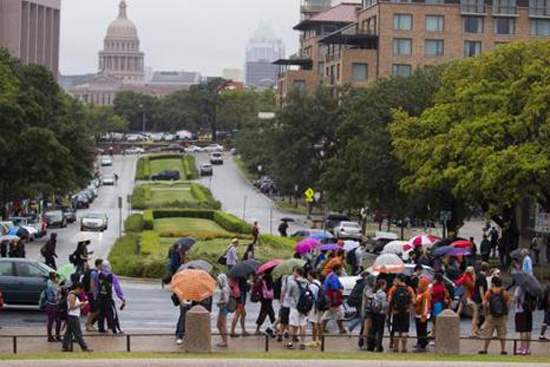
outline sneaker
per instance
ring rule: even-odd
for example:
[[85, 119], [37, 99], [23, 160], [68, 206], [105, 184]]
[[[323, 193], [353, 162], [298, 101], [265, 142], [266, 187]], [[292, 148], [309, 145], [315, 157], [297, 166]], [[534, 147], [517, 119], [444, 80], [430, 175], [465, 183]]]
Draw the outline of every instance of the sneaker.
[[292, 349], [290, 350], [294, 349], [294, 346], [292, 342], [287, 343], [284, 347], [286, 349]]
[[485, 350], [481, 350], [477, 352], [479, 353], [477, 354], [484, 355], [488, 354], [489, 353]]
[[227, 348], [228, 346], [228, 344], [223, 342], [222, 342], [215, 344], [216, 347], [221, 348]]
[[507, 351], [501, 351], [501, 353], [499, 354], [504, 355], [508, 355]]
[[63, 340], [61, 336], [56, 336], [55, 338], [56, 342], [62, 342], [62, 340]]
[[176, 342], [177, 345], [179, 345], [183, 344], [183, 339], [177, 339]]
[[47, 338], [47, 341], [51, 343], [56, 342], [56, 339], [50, 336], [50, 337]]
[[538, 337], [539, 341], [547, 341], [550, 339], [548, 339], [543, 335], [542, 335]]

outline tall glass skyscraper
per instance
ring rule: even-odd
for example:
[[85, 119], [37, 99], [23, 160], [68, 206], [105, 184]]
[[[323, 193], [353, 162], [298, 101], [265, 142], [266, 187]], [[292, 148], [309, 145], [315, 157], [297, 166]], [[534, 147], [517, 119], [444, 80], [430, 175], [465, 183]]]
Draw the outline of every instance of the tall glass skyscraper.
[[277, 79], [278, 67], [271, 63], [285, 57], [285, 51], [283, 43], [281, 39], [277, 38], [270, 24], [266, 22], [262, 21], [253, 36], [249, 41], [246, 48], [245, 75], [245, 82], [247, 87], [256, 87], [261, 88], [274, 86]]

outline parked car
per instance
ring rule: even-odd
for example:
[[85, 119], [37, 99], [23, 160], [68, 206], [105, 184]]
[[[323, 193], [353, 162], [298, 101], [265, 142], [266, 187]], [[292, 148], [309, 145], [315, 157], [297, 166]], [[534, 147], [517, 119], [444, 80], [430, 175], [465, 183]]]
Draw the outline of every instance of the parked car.
[[105, 186], [111, 186], [115, 185], [115, 176], [111, 174], [107, 174], [109, 175], [104, 175], [102, 179], [104, 187]]
[[200, 175], [203, 176], [212, 176], [213, 174], [213, 168], [211, 164], [209, 163], [204, 163], [200, 165]]
[[67, 225], [67, 221], [61, 210], [52, 210], [54, 211], [49, 211], [44, 214], [44, 217], [47, 223], [49, 229], [50, 228], [55, 228], [53, 227], [61, 228], [65, 228]]
[[350, 222], [352, 220], [346, 215], [345, 215], [337, 213], [331, 213], [326, 216], [325, 224], [325, 228], [329, 231], [333, 233], [334, 228], [339, 225], [342, 221]]
[[335, 236], [341, 239], [349, 239], [362, 240], [362, 230], [359, 224], [355, 222], [347, 221], [342, 221], [335, 227], [333, 231]]
[[76, 220], [76, 210], [70, 207], [64, 206], [60, 207], [57, 208], [57, 209], [62, 211], [63, 215], [68, 223], [74, 223]]
[[73, 196], [72, 198], [73, 206], [77, 209], [85, 209], [89, 208], [91, 202], [88, 197], [88, 196], [83, 193], [79, 193], [79, 194]]
[[151, 180], [156, 181], [173, 181], [180, 180], [180, 175], [179, 171], [173, 170], [164, 170], [155, 175], [151, 175]]
[[313, 236], [317, 235], [322, 236], [320, 235], [324, 236], [329, 239], [333, 239], [335, 238], [330, 232], [319, 229], [303, 229], [295, 232], [290, 236], [293, 237], [302, 237], [304, 238]]
[[399, 238], [397, 234], [390, 232], [376, 231], [374, 237], [369, 241], [369, 245], [367, 246], [367, 250], [371, 251], [374, 253], [380, 253], [384, 249], [385, 245], [392, 241], [398, 240]]
[[81, 221], [81, 231], [104, 231], [108, 229], [108, 218], [105, 213], [95, 212], [87, 213], [82, 216]]
[[211, 144], [209, 145], [203, 149], [203, 151], [208, 152], [223, 152], [224, 149], [223, 146], [222, 146], [218, 144]]
[[101, 159], [101, 166], [112, 166], [113, 162], [113, 159], [109, 156], [103, 156]]
[[27, 223], [28, 225], [33, 227], [37, 230], [38, 234], [38, 237], [42, 237], [47, 234], [47, 224], [42, 215], [36, 214], [30, 214], [25, 216], [26, 219], [27, 217]]
[[195, 145], [191, 145], [183, 149], [187, 153], [193, 153], [202, 152], [203, 150], [204, 149]]
[[223, 165], [223, 154], [218, 152], [216, 152], [210, 154], [210, 163], [214, 165], [214, 164]]
[[17, 228], [20, 228], [24, 230], [28, 235], [28, 239], [32, 241], [40, 237], [39, 234], [39, 230], [32, 226], [28, 223], [28, 218], [24, 217], [11, 217], [7, 219]]
[[184, 148], [178, 144], [170, 144], [162, 149], [162, 151], [175, 152], [183, 152], [184, 150]]
[[146, 151], [142, 148], [138, 147], [131, 147], [133, 148], [129, 148], [125, 150], [124, 149], [124, 154], [129, 155], [137, 155], [146, 153], [144, 152]]
[[41, 293], [46, 289], [49, 273], [54, 270], [39, 261], [19, 258], [10, 258], [8, 259], [0, 259], [0, 288], [4, 298], [4, 302], [9, 305], [29, 305], [31, 306], [38, 305]]
[[176, 140], [176, 135], [170, 133], [166, 133], [165, 135], [164, 133], [164, 139], [166, 142], [170, 142]]

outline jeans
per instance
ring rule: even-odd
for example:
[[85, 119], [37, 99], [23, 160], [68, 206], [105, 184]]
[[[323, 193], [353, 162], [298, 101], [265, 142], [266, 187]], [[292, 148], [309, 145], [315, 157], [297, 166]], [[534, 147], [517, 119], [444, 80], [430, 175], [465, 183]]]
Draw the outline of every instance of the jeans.
[[269, 300], [261, 299], [261, 308], [256, 323], [256, 325], [260, 326], [263, 325], [267, 317], [269, 317], [271, 324], [275, 324], [275, 313], [272, 305], [273, 301], [274, 300]]
[[63, 350], [70, 350], [71, 345], [74, 338], [80, 346], [82, 350], [87, 350], [88, 348], [82, 334], [79, 317], [73, 316], [68, 316], [66, 324], [66, 329], [63, 341]]
[[427, 329], [427, 325], [428, 325], [427, 321], [423, 322], [420, 318], [415, 318], [416, 324], [416, 328], [418, 344], [417, 345], [419, 349], [424, 349], [428, 346]]
[[373, 314], [371, 318], [371, 326], [369, 330], [368, 338], [367, 347], [369, 351], [375, 351], [375, 350], [379, 352], [383, 351], [382, 342], [383, 340], [386, 316], [385, 314]]
[[48, 337], [52, 337], [52, 331], [54, 322], [55, 324], [55, 334], [58, 338], [60, 336], [61, 328], [61, 322], [58, 316], [57, 309], [57, 304], [55, 304], [47, 303], [45, 307], [46, 312], [47, 316], [47, 333]]
[[183, 339], [184, 335], [185, 335], [186, 325], [186, 313], [191, 309], [191, 305], [181, 306], [180, 304], [179, 309], [180, 307], [180, 313], [177, 324], [176, 329], [176, 338], [179, 339]]

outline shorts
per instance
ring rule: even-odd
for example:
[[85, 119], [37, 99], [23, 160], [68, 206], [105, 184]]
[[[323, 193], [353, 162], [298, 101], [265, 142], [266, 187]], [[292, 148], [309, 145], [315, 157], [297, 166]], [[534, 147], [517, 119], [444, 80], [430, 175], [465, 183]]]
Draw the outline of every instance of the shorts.
[[333, 307], [326, 311], [324, 313], [322, 317], [322, 321], [332, 321], [330, 320], [338, 321], [343, 320], [343, 313], [340, 306], [336, 307]]
[[303, 314], [300, 313], [297, 309], [293, 308], [290, 309], [289, 318], [289, 325], [295, 327], [305, 327], [307, 323], [307, 316]]
[[432, 308], [433, 316], [436, 317], [442, 312], [444, 308], [443, 306], [443, 302], [437, 302], [432, 305]]
[[285, 326], [288, 326], [289, 324], [289, 320], [290, 308], [286, 307], [281, 307], [279, 311], [279, 313], [280, 323]]
[[321, 323], [324, 312], [323, 311], [319, 311], [314, 307], [310, 312], [307, 317], [308, 321], [312, 323]]
[[497, 337], [500, 339], [506, 339], [507, 331], [507, 316], [494, 317], [489, 315], [486, 320], [484, 325], [483, 336], [485, 339], [489, 339], [493, 338], [494, 331], [497, 330]]
[[407, 313], [401, 313], [393, 314], [392, 317], [392, 332], [397, 333], [408, 333], [410, 328], [410, 316], [409, 312], [405, 312]]
[[88, 312], [92, 313], [96, 313], [97, 311], [97, 304], [93, 294], [89, 293], [87, 295], [87, 299], [89, 303], [90, 311]]
[[532, 331], [533, 327], [533, 323], [532, 312], [525, 311], [520, 313], [516, 313], [515, 318], [515, 324], [516, 332], [523, 333], [533, 332]]
[[228, 313], [229, 313], [228, 310], [227, 305], [226, 305], [219, 307], [219, 315], [224, 316], [222, 317], [227, 317]]

